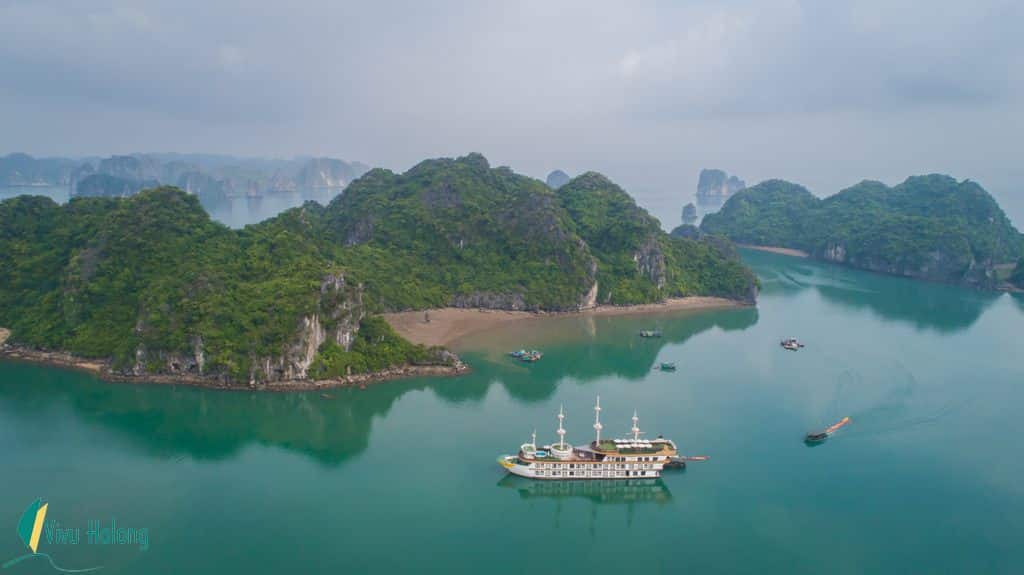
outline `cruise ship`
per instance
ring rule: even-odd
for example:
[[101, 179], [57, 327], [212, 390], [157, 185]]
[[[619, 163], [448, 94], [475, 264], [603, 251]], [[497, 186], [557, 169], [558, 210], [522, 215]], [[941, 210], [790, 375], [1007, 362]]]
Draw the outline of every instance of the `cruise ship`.
[[512, 474], [533, 479], [557, 480], [574, 479], [621, 479], [658, 478], [664, 466], [680, 463], [677, 448], [673, 441], [659, 437], [651, 440], [641, 439], [642, 431], [638, 428], [639, 419], [635, 411], [632, 420], [632, 438], [610, 439], [601, 439], [600, 400], [598, 396], [595, 408], [595, 440], [584, 446], [573, 446], [565, 441], [564, 409], [560, 408], [558, 415], [558, 443], [537, 447], [535, 431], [532, 435], [531, 441], [522, 445], [517, 455], [499, 456], [498, 463]]

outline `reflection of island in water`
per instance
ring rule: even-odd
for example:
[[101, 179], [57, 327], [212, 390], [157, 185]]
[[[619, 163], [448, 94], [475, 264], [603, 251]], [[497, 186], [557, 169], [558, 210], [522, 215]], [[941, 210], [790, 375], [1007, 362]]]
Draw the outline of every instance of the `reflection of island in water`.
[[909, 324], [919, 329], [930, 329], [946, 333], [958, 331], [973, 325], [985, 310], [1002, 295], [998, 292], [990, 292], [869, 272], [810, 260], [744, 249], [742, 255], [745, 262], [756, 272], [762, 283], [762, 295], [794, 295], [807, 289], [813, 289], [828, 302], [855, 310], [868, 310], [885, 319]]
[[272, 445], [303, 453], [326, 465], [338, 465], [363, 452], [367, 447], [374, 418], [385, 416], [399, 397], [412, 390], [428, 388], [432, 381], [423, 379], [389, 382], [369, 390], [334, 389], [326, 399], [316, 392], [281, 393], [209, 390], [182, 386], [103, 383], [77, 372], [28, 365], [4, 364], [5, 377], [0, 380], [0, 410], [12, 417], [33, 418], [66, 404], [80, 418], [118, 432], [121, 437], [156, 458], [173, 459], [186, 455], [199, 460], [220, 460], [233, 457], [250, 444]]
[[[0, 379], [0, 409], [16, 418], [29, 418], [65, 406], [83, 419], [111, 430], [152, 457], [175, 460], [187, 456], [200, 460], [220, 460], [234, 457], [249, 445], [271, 445], [302, 453], [325, 465], [340, 465], [366, 451], [374, 418], [385, 417], [398, 399], [410, 391], [429, 389], [444, 402], [455, 403], [483, 399], [492, 385], [500, 384], [521, 401], [539, 401], [553, 394], [559, 382], [568, 376], [587, 381], [615, 373], [639, 380], [649, 372], [661, 348], [668, 343], [678, 343], [711, 328], [742, 329], [756, 322], [757, 312], [753, 309], [737, 309], [678, 317], [654, 316], [643, 318], [592, 318], [584, 325], [565, 325], [560, 340], [545, 348], [557, 361], [545, 360], [528, 366], [510, 360], [498, 351], [494, 360], [486, 355], [466, 354], [475, 371], [457, 378], [421, 378], [385, 382], [364, 390], [347, 388], [329, 390], [324, 398], [319, 392], [272, 393], [253, 391], [222, 391], [170, 385], [107, 384], [82, 373], [27, 364], [3, 363], [4, 377]], [[655, 323], [664, 333], [663, 339], [643, 340], [635, 332]], [[537, 336], [551, 336], [551, 330], [534, 331]]]
[[661, 478], [614, 480], [601, 479], [579, 480], [534, 480], [509, 474], [497, 483], [499, 487], [517, 490], [520, 499], [559, 499], [576, 498], [588, 500], [597, 504], [627, 504], [646, 503], [665, 504], [670, 502], [672, 498], [671, 492]]
[[1012, 293], [1011, 296], [1012, 299], [1023, 312], [1024, 310], [1024, 294], [1020, 293]]
[[[459, 351], [478, 373], [500, 381], [513, 397], [530, 402], [551, 397], [561, 379], [569, 377], [586, 382], [609, 376], [617, 376], [636, 381], [647, 377], [656, 363], [661, 350], [667, 345], [684, 343], [691, 338], [713, 329], [725, 331], [743, 330], [755, 325], [758, 319], [757, 308], [739, 308], [726, 310], [611, 317], [603, 316], [571, 316], [525, 321], [474, 337], [471, 348]], [[546, 357], [539, 362], [527, 364], [508, 359], [506, 351], [524, 348], [542, 349]], [[663, 333], [661, 338], [642, 338], [637, 335], [642, 329], [658, 329]], [[486, 393], [486, 389], [479, 389], [480, 398]], [[444, 394], [447, 390], [439, 388], [437, 393]]]

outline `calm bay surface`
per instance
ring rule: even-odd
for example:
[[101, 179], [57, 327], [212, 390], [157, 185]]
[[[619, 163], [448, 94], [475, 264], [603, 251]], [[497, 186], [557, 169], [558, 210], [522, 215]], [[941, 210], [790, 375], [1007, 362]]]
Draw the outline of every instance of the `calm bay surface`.
[[[25, 553], [15, 527], [27, 505], [39, 496], [49, 502], [48, 518], [82, 531], [79, 545], [42, 542], [39, 547], [65, 569], [103, 565], [103, 573], [525, 573], [701, 572], [706, 573], [1017, 573], [1024, 571], [1024, 466], [1015, 434], [1024, 393], [1024, 299], [875, 275], [771, 254], [745, 252], [764, 284], [758, 308], [656, 316], [572, 317], [525, 321], [465, 340], [456, 347], [475, 370], [466, 377], [389, 382], [358, 390], [287, 394], [214, 391], [177, 386], [106, 384], [81, 373], [26, 364], [0, 363], [0, 534], [0, 562]], [[645, 432], [673, 438], [687, 455], [709, 454], [712, 459], [647, 483], [528, 482], [506, 477], [494, 459], [516, 450], [535, 428], [541, 441], [554, 441], [558, 406], [566, 406], [568, 439], [579, 444], [592, 439], [593, 401], [600, 394], [605, 435], [625, 435], [635, 407]], [[88, 521], [149, 530], [149, 546], [88, 544]], [[805, 446], [802, 435], [849, 415], [854, 422], [820, 447]], [[503, 354], [523, 347], [544, 349], [544, 359], [533, 365], [517, 364]], [[54, 572], [45, 559], [29, 559], [7, 569], [12, 574]], [[780, 350], [779, 339], [796, 335], [808, 345], [797, 354]], [[635, 335], [642, 328], [661, 328], [664, 338], [647, 340]], [[675, 374], [652, 369], [660, 361], [678, 362]]]

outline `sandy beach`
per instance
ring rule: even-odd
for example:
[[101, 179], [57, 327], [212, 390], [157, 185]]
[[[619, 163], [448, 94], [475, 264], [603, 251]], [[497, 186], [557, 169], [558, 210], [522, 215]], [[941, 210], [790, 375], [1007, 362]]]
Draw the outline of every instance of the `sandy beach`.
[[[403, 337], [415, 343], [431, 346], [447, 346], [471, 334], [480, 333], [511, 322], [548, 317], [563, 317], [569, 315], [588, 316], [603, 316], [653, 314], [682, 310], [704, 310], [740, 307], [745, 304], [732, 300], [714, 297], [695, 296], [691, 297], [669, 299], [664, 302], [631, 306], [601, 306], [576, 312], [538, 312], [453, 308], [446, 308], [383, 314], [387, 322]], [[429, 315], [429, 323], [425, 321], [425, 313]]]
[[806, 258], [810, 256], [810, 254], [801, 250], [780, 247], [751, 245], [745, 244], [737, 244], [739, 247], [761, 251], [796, 257]]
[[0, 346], [2, 346], [6, 341], [10, 335], [10, 331], [8, 329], [4, 328], [0, 328]]

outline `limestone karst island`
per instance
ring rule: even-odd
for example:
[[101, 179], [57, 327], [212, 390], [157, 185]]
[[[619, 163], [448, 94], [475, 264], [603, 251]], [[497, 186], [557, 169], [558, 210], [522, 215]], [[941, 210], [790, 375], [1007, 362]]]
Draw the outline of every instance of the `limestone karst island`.
[[81, 3], [0, 1], [0, 477], [0, 572], [7, 573], [489, 575], [540, 573], [907, 574], [1024, 573], [1024, 464], [1013, 444], [1024, 394], [1019, 337], [1024, 330], [1024, 180], [1017, 151], [1024, 109], [1022, 6], [1006, 2], [752, 2], [366, 3], [314, 0], [296, 3], [97, 0]]

